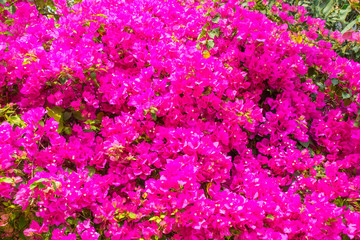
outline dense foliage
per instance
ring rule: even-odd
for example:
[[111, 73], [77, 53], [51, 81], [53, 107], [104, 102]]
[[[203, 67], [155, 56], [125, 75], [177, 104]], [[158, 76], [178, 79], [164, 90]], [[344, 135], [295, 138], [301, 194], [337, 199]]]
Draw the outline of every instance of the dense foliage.
[[[360, 5], [359, 0], [284, 0], [283, 2], [291, 5], [304, 7], [311, 16], [315, 18], [319, 18], [326, 20], [325, 25], [326, 28], [332, 31], [337, 31], [342, 33], [340, 34], [345, 34], [344, 38], [338, 42], [330, 40], [334, 47], [333, 49], [341, 56], [360, 62], [360, 50], [359, 37], [355, 36], [352, 36], [353, 32], [358, 30], [360, 25], [359, 22]], [[262, 4], [263, 0], [257, 0], [257, 4], [256, 8], [261, 12], [268, 15], [271, 14], [271, 9], [277, 0], [268, 0], [266, 4]], [[301, 27], [294, 30], [301, 31], [303, 27]]]
[[0, 212], [0, 239], [164, 239], [360, 239], [360, 131], [359, 82], [360, 64], [341, 57], [333, 50], [346, 41], [356, 43], [359, 39], [359, 33], [328, 32], [323, 20], [308, 16], [306, 8], [276, 1], [270, 6], [267, 0], [258, 1], [124, 0], [90, 0], [69, 4], [63, 0], [54, 0], [41, 7], [38, 2], [19, 1], [8, 3], [1, 9], [0, 38]]

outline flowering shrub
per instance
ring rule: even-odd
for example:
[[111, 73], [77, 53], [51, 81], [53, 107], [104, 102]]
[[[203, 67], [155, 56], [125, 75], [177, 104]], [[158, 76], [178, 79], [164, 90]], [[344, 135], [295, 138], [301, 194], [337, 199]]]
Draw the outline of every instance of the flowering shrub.
[[[244, 6], [249, 6], [253, 10], [257, 10], [264, 14], [273, 21], [280, 22], [286, 21], [289, 26], [288, 30], [295, 33], [294, 37], [296, 42], [300, 42], [310, 39], [304, 38], [304, 34], [309, 27], [314, 30], [312, 26], [316, 25], [320, 22], [321, 30], [316, 34], [312, 31], [308, 32], [307, 37], [318, 40], [324, 40], [333, 44], [333, 50], [341, 56], [359, 62], [360, 60], [360, 39], [359, 32], [355, 30], [359, 28], [359, 21], [360, 5], [356, 1], [344, 0], [293, 0], [282, 0], [283, 4], [276, 4], [282, 1], [272, 0], [248, 0], [243, 3]], [[313, 17], [305, 16], [306, 13]], [[333, 32], [329, 35], [329, 30]]]
[[[86, 0], [69, 7], [65, 0], [55, 0], [47, 14], [40, 14], [34, 3], [25, 1], [12, 3], [16, 11], [2, 9], [0, 28], [0, 105], [0, 231], [2, 239], [50, 239], [54, 240], [93, 239], [360, 239], [360, 150], [359, 63], [338, 56], [332, 49], [332, 41], [340, 41], [324, 28], [324, 21], [306, 16], [304, 8], [277, 3], [272, 8], [272, 16], [257, 12], [258, 5], [268, 2], [210, 1], [105, 0], [99, 1]], [[302, 31], [295, 31], [294, 27], [301, 27]]]

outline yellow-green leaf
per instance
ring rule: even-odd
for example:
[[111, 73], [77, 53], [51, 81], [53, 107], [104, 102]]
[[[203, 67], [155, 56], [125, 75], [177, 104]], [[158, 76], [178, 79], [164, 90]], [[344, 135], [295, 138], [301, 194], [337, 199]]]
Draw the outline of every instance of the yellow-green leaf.
[[62, 118], [63, 108], [56, 106], [51, 109], [48, 107], [46, 108], [48, 112], [46, 113], [51, 117], [55, 120], [55, 121], [60, 122], [61, 116]]

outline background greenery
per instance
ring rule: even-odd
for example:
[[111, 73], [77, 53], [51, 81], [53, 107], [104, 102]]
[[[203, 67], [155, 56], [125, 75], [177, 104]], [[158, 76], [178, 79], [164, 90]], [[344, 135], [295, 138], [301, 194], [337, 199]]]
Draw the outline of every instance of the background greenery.
[[[343, 34], [349, 31], [355, 31], [359, 30], [360, 26], [360, 5], [359, 0], [285, 0], [282, 2], [292, 5], [305, 7], [307, 10], [309, 15], [315, 18], [320, 18], [326, 21], [326, 28], [332, 31], [338, 31]], [[359, 42], [351, 41], [345, 41], [344, 43], [340, 44], [333, 42], [334, 50], [341, 56], [355, 61], [360, 63], [360, 46]], [[269, 10], [273, 4], [275, 4], [276, 0], [270, 0], [269, 5], [262, 9], [263, 13], [269, 13]], [[260, 0], [256, 0], [256, 2], [260, 2]]]

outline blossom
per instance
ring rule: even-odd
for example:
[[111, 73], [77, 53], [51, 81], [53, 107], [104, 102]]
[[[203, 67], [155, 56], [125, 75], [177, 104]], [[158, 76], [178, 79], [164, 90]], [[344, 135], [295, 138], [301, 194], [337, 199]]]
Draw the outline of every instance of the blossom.
[[[241, 239], [338, 239], [343, 235], [353, 238], [359, 237], [358, 207], [354, 200], [359, 197], [360, 132], [358, 128], [360, 64], [338, 56], [331, 48], [346, 40], [357, 41], [358, 33], [343, 36], [338, 32], [328, 33], [324, 21], [308, 16], [305, 7], [293, 6], [278, 0], [265, 15], [257, 11], [269, 1], [245, 1], [226, 1], [220, 4], [215, 1], [202, 2], [169, 0], [109, 1], [81, 1], [68, 8], [66, 1], [56, 0], [51, 8], [54, 14], [44, 17], [31, 2], [15, 2], [15, 14], [4, 11], [4, 23], [0, 23], [0, 91], [3, 97], [0, 102], [0, 196], [7, 199], [0, 224], [7, 230], [1, 237], [14, 237], [17, 230], [34, 239], [44, 236], [53, 239], [96, 239], [100, 238], [123, 239], [220, 239], [228, 238]], [[24, 226], [25, 230], [10, 228], [9, 219]], [[32, 217], [23, 224], [21, 210]], [[205, 49], [211, 55], [207, 59], [203, 54]]]
[[34, 236], [36, 240], [37, 238], [36, 234], [40, 234], [49, 231], [49, 228], [43, 224], [41, 227], [36, 221], [32, 221], [29, 228], [24, 230], [24, 235], [27, 236]]

